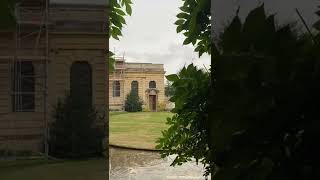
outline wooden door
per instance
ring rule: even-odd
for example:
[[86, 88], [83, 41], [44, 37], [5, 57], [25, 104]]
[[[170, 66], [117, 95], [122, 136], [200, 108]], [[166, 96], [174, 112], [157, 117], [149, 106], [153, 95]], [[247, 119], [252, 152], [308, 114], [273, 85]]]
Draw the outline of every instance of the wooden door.
[[156, 111], [156, 103], [157, 105], [156, 99], [156, 95], [150, 95], [149, 98], [149, 107], [151, 111]]

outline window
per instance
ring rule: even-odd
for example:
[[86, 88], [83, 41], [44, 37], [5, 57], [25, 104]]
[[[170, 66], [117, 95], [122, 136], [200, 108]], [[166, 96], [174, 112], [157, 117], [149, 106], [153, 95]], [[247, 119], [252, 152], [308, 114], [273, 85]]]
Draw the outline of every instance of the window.
[[120, 82], [118, 81], [114, 81], [113, 84], [113, 97], [120, 97]]
[[156, 88], [156, 82], [154, 81], [150, 81], [149, 84], [149, 88]]
[[13, 67], [12, 70], [12, 108], [13, 112], [33, 112], [35, 109], [35, 87], [34, 68], [32, 62], [27, 61], [24, 61], [20, 62], [16, 62]]
[[131, 86], [131, 90], [137, 93], [138, 93], [138, 89], [139, 91], [138, 86], [138, 81], [132, 81]]

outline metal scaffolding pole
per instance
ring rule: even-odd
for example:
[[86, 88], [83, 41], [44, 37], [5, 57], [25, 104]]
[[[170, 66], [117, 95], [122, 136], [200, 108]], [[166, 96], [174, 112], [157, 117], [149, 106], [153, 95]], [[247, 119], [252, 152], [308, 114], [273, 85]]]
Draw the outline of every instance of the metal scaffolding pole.
[[[44, 131], [43, 129], [44, 145], [44, 155], [46, 159], [49, 157], [49, 150], [48, 137], [49, 133], [48, 118], [48, 72], [49, 50], [49, 0], [38, 0], [41, 1], [40, 11], [39, 15], [35, 12], [39, 9], [34, 10], [30, 10], [22, 5], [24, 1], [17, 3], [15, 7], [15, 13], [17, 20], [16, 30], [15, 37], [16, 43], [15, 54], [11, 65], [12, 73], [11, 77], [14, 78], [13, 87], [16, 87], [11, 92], [12, 96], [14, 96], [14, 104], [13, 108], [19, 111], [22, 109], [22, 105], [20, 93], [21, 89], [21, 71], [21, 64], [24, 59], [30, 59], [31, 56], [24, 56], [21, 52], [25, 46], [21, 46], [21, 41], [26, 38], [37, 35], [34, 48], [36, 55], [31, 58], [34, 64], [34, 59], [39, 59], [39, 63], [43, 70], [43, 75], [34, 74], [34, 79], [40, 78], [44, 78], [39, 82], [44, 82], [40, 91], [44, 92], [43, 93], [43, 123]], [[34, 17], [35, 16], [42, 16], [41, 21], [25, 19], [24, 13], [35, 13]], [[44, 50], [45, 56], [35, 51], [43, 48], [39, 46], [42, 34], [44, 34], [45, 42], [45, 46]], [[40, 26], [39, 32], [35, 30], [32, 32], [28, 32], [21, 29], [27, 25]], [[38, 19], [39, 17], [35, 18]]]

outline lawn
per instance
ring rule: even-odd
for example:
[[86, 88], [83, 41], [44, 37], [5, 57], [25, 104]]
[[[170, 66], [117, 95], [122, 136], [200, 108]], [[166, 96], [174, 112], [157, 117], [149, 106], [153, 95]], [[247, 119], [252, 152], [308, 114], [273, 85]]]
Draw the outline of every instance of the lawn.
[[168, 125], [165, 124], [167, 117], [171, 117], [173, 113], [167, 112], [143, 112], [131, 113], [121, 112], [123, 113], [115, 112], [110, 112], [110, 122], [109, 126], [110, 130], [109, 135], [110, 141], [109, 139], [110, 144], [115, 145], [129, 147], [147, 149], [155, 149], [156, 144], [155, 141], [162, 136], [161, 131], [167, 129]]
[[62, 161], [48, 160], [50, 161], [42, 160], [29, 160], [7, 161], [0, 161], [0, 180], [33, 180], [37, 179], [54, 180], [67, 180], [71, 179], [84, 180], [103, 180], [107, 178], [108, 174], [106, 170], [106, 163], [105, 159], [90, 159], [92, 160], [72, 161]]
[[[59, 160], [61, 161], [51, 160], [48, 161], [39, 159], [41, 160], [28, 160], [6, 161], [0, 161], [0, 180], [33, 180], [37, 179], [56, 180], [67, 180], [71, 179], [84, 180], [90, 179], [91, 180], [102, 180], [107, 178], [108, 173], [106, 170], [106, 163], [105, 159], [95, 159], [74, 161], [68, 160]], [[116, 112], [114, 113], [110, 112], [110, 143], [114, 145], [129, 147], [148, 149], [154, 149], [156, 144], [155, 142], [161, 135], [161, 131], [167, 128], [166, 122], [166, 118], [172, 116], [172, 113], [166, 112], [142, 112], [136, 113]]]

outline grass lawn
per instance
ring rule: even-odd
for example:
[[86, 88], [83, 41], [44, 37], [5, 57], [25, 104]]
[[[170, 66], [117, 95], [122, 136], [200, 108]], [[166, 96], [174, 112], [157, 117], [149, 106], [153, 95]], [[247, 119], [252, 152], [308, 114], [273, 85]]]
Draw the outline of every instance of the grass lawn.
[[[6, 161], [0, 161], [0, 180], [33, 180], [37, 179], [54, 180], [68, 180], [72, 179], [81, 180], [103, 180], [107, 178], [108, 174], [106, 170], [106, 163], [105, 159], [95, 159], [74, 161], [68, 160], [63, 160], [59, 161], [51, 160], [48, 161], [39, 159], [40, 160], [28, 160]], [[156, 144], [155, 142], [161, 135], [161, 131], [167, 128], [166, 122], [166, 118], [172, 116], [172, 113], [168, 112], [142, 112], [136, 113], [116, 112], [114, 113], [110, 113], [110, 143], [115, 145], [139, 148], [154, 149]]]
[[107, 178], [108, 174], [106, 170], [106, 163], [105, 159], [90, 159], [92, 160], [72, 161], [58, 161], [48, 160], [50, 161], [42, 160], [28, 160], [6, 161], [0, 161], [0, 180], [34, 180], [38, 179], [53, 180], [68, 180], [72, 179], [81, 180], [103, 180]]
[[151, 149], [155, 149], [156, 144], [155, 141], [162, 136], [161, 131], [167, 129], [168, 125], [165, 124], [167, 117], [171, 117], [173, 113], [167, 112], [139, 112], [135, 113], [117, 112], [110, 112], [110, 122], [109, 127], [110, 133], [109, 131], [110, 144], [115, 145], [130, 147], [138, 148]]

